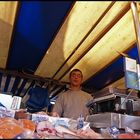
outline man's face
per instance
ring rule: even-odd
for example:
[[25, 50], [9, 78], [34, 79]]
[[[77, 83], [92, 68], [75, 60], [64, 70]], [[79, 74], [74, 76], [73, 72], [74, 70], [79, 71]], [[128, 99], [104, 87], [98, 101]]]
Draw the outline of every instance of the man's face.
[[70, 76], [70, 78], [69, 78], [72, 85], [75, 86], [80, 86], [82, 82], [83, 77], [82, 76], [81, 72], [77, 71], [73, 71]]

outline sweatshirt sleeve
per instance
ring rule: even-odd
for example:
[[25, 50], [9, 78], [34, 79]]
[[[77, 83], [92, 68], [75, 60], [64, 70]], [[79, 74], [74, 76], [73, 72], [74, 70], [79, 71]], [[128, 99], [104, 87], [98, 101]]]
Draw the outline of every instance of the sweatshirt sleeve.
[[52, 111], [55, 112], [57, 112], [59, 115], [61, 117], [63, 113], [63, 105], [64, 101], [63, 94], [60, 94], [56, 100], [55, 104]]

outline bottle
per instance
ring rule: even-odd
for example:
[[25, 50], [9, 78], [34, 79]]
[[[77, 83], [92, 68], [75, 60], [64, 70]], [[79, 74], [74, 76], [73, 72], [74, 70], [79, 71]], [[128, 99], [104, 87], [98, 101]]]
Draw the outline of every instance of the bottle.
[[83, 128], [84, 124], [84, 117], [81, 116], [83, 115], [80, 115], [77, 120], [77, 129], [79, 129]]

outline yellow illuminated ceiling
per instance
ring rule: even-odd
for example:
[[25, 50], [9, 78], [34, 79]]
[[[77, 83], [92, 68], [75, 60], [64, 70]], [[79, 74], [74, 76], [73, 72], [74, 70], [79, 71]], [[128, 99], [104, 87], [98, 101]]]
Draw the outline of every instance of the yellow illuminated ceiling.
[[11, 1], [3, 2], [5, 1], [0, 1], [0, 66], [1, 68], [5, 68], [6, 66], [7, 59], [8, 57], [8, 53], [9, 51], [11, 38], [14, 24], [15, 18], [18, 2], [14, 1], [13, 3], [13, 1], [9, 2]]
[[[40, 62], [34, 73], [35, 76], [39, 76], [45, 78], [49, 78], [54, 80], [58, 80], [64, 82], [68, 82], [68, 75], [70, 71], [75, 68], [78, 68], [82, 70], [84, 77], [83, 82], [84, 82], [93, 76], [93, 77], [115, 61], [117, 59], [120, 57], [120, 53], [124, 53], [134, 47], [134, 44], [136, 44], [136, 38], [132, 13], [130, 1], [76, 1], [73, 6], [70, 10], [55, 36], [48, 47], [49, 48]], [[12, 35], [16, 16], [19, 2], [15, 1], [6, 1], [8, 2], [1, 1], [0, 4], [0, 64], [0, 68], [6, 68], [6, 64], [8, 59], [8, 54], [11, 46], [10, 45], [12, 39]], [[113, 85], [122, 85], [123, 81], [124, 80], [120, 80]], [[139, 14], [140, 10], [138, 10], [138, 15]], [[47, 26], [47, 23], [44, 24]]]
[[135, 33], [133, 20], [132, 13], [129, 1], [118, 1], [114, 2], [110, 1], [105, 1], [103, 5], [102, 2], [96, 1], [86, 2], [78, 1], [74, 5], [62, 26], [57, 34], [41, 62], [38, 68], [34, 74], [45, 77], [51, 77], [57, 80], [62, 80], [60, 81], [68, 82], [68, 71], [74, 68], [78, 68], [82, 70], [84, 75], [84, 81], [90, 78], [91, 76], [96, 74], [110, 64], [117, 58], [121, 55], [117, 52], [124, 52], [131, 48], [136, 42], [136, 37]]

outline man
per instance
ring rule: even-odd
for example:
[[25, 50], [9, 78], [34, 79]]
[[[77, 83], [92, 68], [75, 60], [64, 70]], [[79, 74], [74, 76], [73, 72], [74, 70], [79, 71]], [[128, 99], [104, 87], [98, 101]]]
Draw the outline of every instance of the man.
[[83, 79], [83, 75], [81, 71], [78, 69], [73, 69], [70, 73], [69, 78], [70, 82], [70, 86], [69, 90], [62, 93], [60, 93], [60, 94], [56, 101], [51, 114], [56, 117], [65, 117], [69, 118], [76, 119], [80, 116], [82, 115], [84, 118], [85, 120], [86, 118], [86, 116], [89, 115], [89, 110], [86, 106], [86, 103], [92, 99], [93, 99], [91, 95], [81, 90], [81, 84]]

